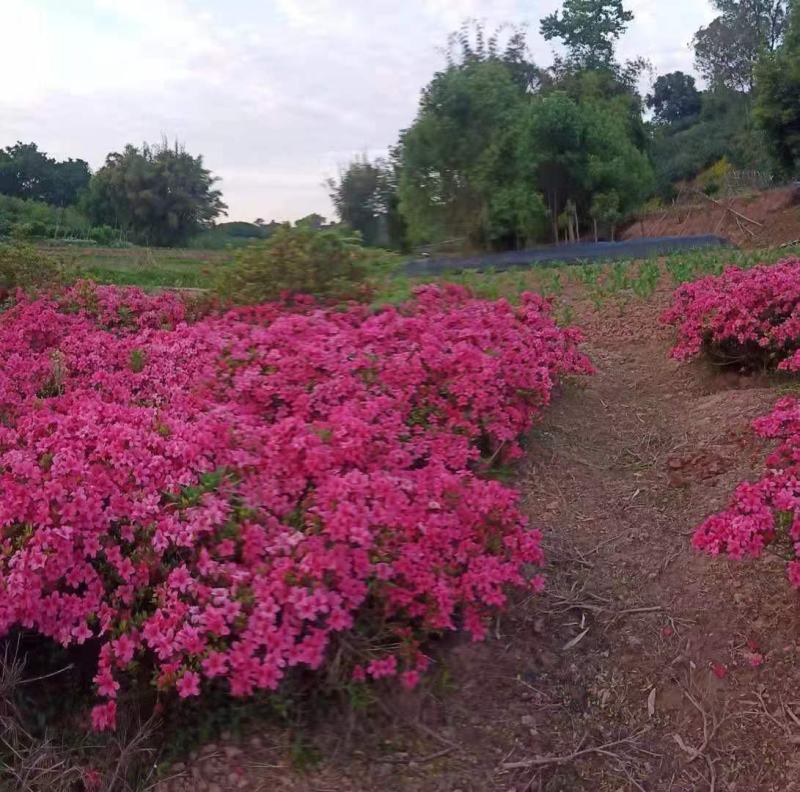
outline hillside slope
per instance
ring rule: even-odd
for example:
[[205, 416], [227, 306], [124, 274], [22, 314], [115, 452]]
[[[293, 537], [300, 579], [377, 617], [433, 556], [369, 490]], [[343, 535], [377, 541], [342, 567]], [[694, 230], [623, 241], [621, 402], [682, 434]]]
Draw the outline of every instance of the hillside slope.
[[740, 248], [759, 248], [776, 246], [800, 240], [800, 187], [791, 186], [734, 198], [710, 199], [698, 193], [691, 204], [679, 205], [642, 217], [624, 230], [621, 239], [628, 240], [644, 237], [675, 236], [687, 236], [709, 234], [724, 236]]

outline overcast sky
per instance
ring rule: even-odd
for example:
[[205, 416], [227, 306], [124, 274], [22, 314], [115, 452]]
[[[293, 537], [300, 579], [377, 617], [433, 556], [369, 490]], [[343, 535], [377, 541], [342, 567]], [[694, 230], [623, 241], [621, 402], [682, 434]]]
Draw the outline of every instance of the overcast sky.
[[[484, 19], [489, 27], [503, 21], [528, 24], [533, 61], [547, 66], [553, 48], [538, 36], [538, 19], [561, 5], [555, 0], [191, 0], [0, 0], [0, 76], [0, 148], [18, 140], [34, 141], [57, 158], [80, 157], [99, 168], [108, 152], [132, 143], [178, 137], [192, 153], [202, 153], [209, 168], [219, 177], [231, 219], [295, 219], [314, 210], [331, 217], [332, 209], [322, 182], [357, 153], [381, 154], [395, 141], [399, 130], [412, 122], [420, 90], [444, 61], [441, 51], [447, 35], [469, 16]], [[650, 59], [657, 73], [693, 69], [689, 42], [695, 30], [714, 16], [706, 0], [626, 0], [636, 18], [618, 49], [622, 58], [642, 55]]]

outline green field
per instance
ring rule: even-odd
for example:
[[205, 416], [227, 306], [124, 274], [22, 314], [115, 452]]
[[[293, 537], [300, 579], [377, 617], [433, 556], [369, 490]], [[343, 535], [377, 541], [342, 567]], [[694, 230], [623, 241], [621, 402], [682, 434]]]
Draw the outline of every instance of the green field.
[[139, 286], [146, 289], [173, 288], [207, 289], [213, 287], [216, 273], [220, 267], [225, 267], [232, 257], [227, 251], [210, 251], [198, 250], [136, 247], [123, 249], [94, 247], [80, 248], [47, 246], [47, 253], [55, 255], [66, 264], [76, 269], [79, 277], [90, 279], [103, 284]]
[[[481, 296], [488, 298], [506, 297], [514, 300], [522, 291], [529, 290], [557, 298], [570, 283], [580, 284], [599, 301], [617, 294], [629, 292], [646, 298], [655, 287], [654, 259], [650, 260], [586, 264], [555, 264], [497, 272], [492, 271], [451, 273], [440, 277], [427, 276], [410, 278], [399, 273], [382, 270], [375, 277], [376, 286], [375, 303], [399, 302], [409, 297], [413, 289], [422, 283], [445, 282], [462, 284]], [[231, 251], [206, 251], [185, 249], [131, 248], [49, 248], [47, 252], [54, 253], [77, 271], [78, 276], [104, 284], [139, 286], [145, 289], [213, 289], [219, 269], [227, 267], [232, 259]], [[786, 257], [800, 255], [800, 246], [750, 251], [737, 251], [725, 248], [684, 252], [659, 259], [673, 284], [683, 283], [704, 275], [717, 274], [727, 265], [747, 267], [760, 263], [771, 263]]]

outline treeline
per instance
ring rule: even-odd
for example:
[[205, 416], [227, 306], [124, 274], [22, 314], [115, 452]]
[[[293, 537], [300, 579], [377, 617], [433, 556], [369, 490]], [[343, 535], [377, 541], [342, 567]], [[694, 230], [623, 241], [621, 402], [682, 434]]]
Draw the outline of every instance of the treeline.
[[19, 142], [0, 151], [0, 235], [28, 238], [76, 236], [107, 244], [116, 240], [150, 245], [171, 246], [182, 244], [210, 228], [226, 208], [214, 177], [204, 166], [202, 157], [189, 154], [181, 145], [163, 141], [158, 145], [126, 146], [123, 151], [110, 153], [102, 167], [93, 175], [85, 161], [69, 159], [60, 163], [37, 148], [36, 144]]
[[733, 170], [748, 172], [765, 184], [775, 177], [783, 179], [794, 175], [794, 163], [783, 161], [776, 138], [769, 131], [771, 122], [786, 123], [782, 118], [797, 101], [797, 93], [790, 90], [777, 102], [771, 101], [766, 67], [782, 59], [788, 51], [797, 51], [797, 45], [787, 35], [796, 13], [786, 0], [713, 0], [719, 15], [708, 25], [698, 30], [693, 39], [696, 69], [706, 82], [706, 90], [698, 90], [694, 78], [681, 72], [662, 75], [656, 81], [647, 102], [653, 112], [651, 158], [656, 169], [659, 193], [670, 198], [675, 184], [703, 174], [703, 188], [710, 192], [720, 189]]
[[713, 194], [733, 172], [747, 172], [764, 183], [796, 175], [800, 146], [800, 10], [785, 0], [713, 0], [719, 16], [693, 36], [696, 66], [707, 86], [700, 91], [692, 76], [679, 72], [659, 76], [646, 97], [638, 89], [650, 65], [642, 58], [620, 64], [614, 46], [634, 17], [619, 0], [565, 0], [562, 10], [540, 20], [544, 39], [560, 41], [565, 54], [543, 69], [530, 60], [524, 31], [508, 26], [493, 34], [472, 22], [450, 38], [446, 65], [423, 90], [415, 120], [400, 136], [389, 157], [372, 162], [360, 156], [328, 185], [341, 220], [361, 232], [367, 242], [403, 249], [428, 243], [445, 243], [482, 249], [515, 247], [542, 241], [572, 240], [583, 234], [613, 238], [616, 227], [650, 200], [669, 201], [675, 194], [676, 184], [700, 178], [702, 188]]

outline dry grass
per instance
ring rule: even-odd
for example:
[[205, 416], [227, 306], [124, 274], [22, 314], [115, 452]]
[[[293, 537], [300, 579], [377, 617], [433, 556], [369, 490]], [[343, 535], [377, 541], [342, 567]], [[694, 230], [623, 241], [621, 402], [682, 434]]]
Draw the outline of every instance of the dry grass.
[[[18, 643], [7, 641], [0, 657], [0, 790], [20, 792], [145, 792], [154, 787], [155, 764], [154, 733], [157, 725], [153, 719], [135, 724], [126, 724], [109, 740], [101, 744], [87, 735], [78, 736], [68, 741], [45, 732], [44, 736], [34, 736], [17, 704], [21, 688], [69, 670], [63, 669], [45, 677], [29, 678], [25, 677], [25, 659], [20, 653]], [[102, 759], [104, 766], [92, 766], [81, 760], [84, 755], [91, 755], [95, 763]]]

